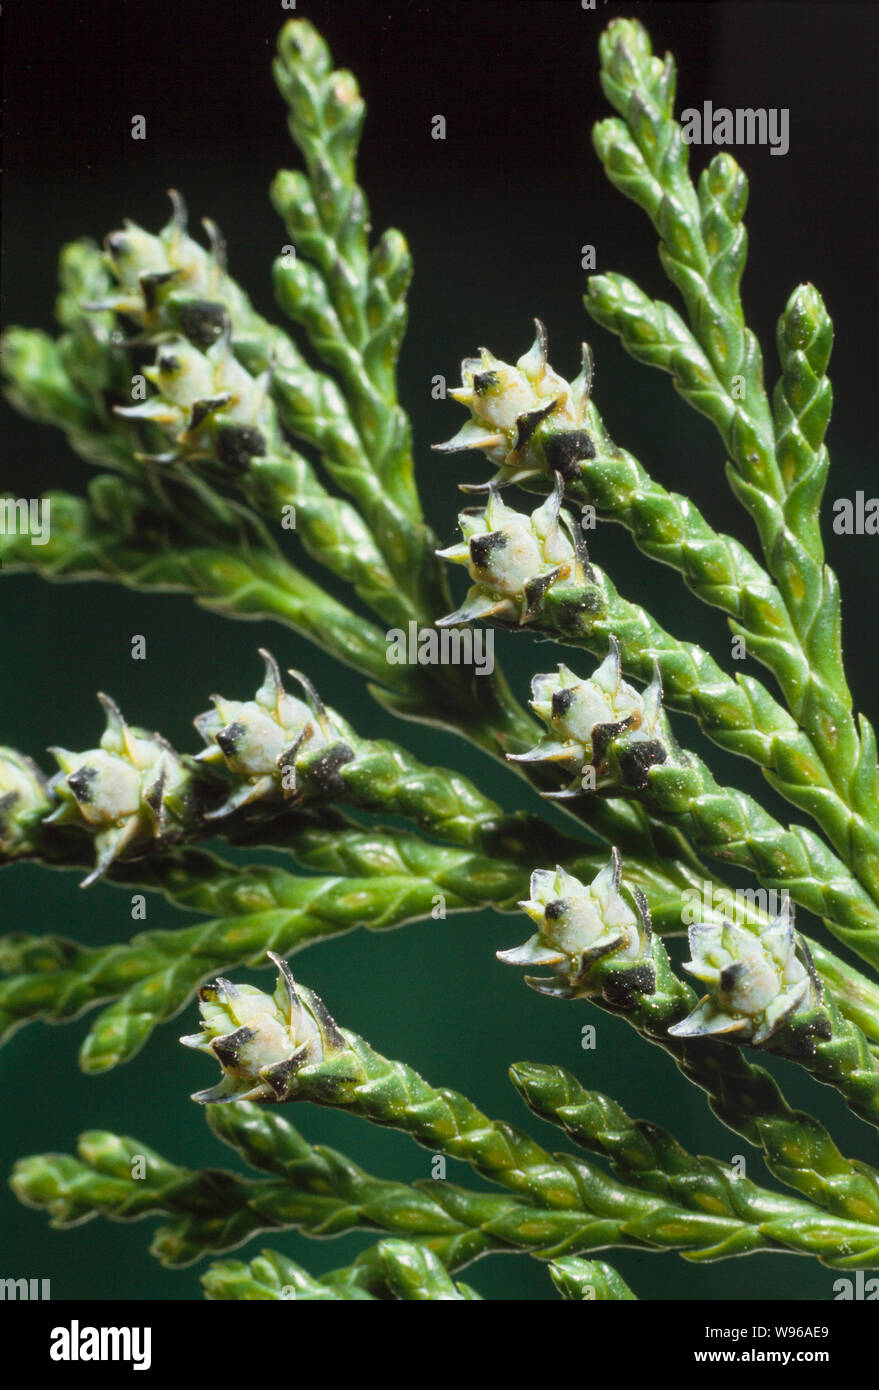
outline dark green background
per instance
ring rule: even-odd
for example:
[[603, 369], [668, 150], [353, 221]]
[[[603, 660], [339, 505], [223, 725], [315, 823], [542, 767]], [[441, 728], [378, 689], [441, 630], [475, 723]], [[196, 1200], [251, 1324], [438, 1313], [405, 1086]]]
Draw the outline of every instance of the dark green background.
[[[669, 486], [692, 494], [716, 524], [752, 540], [725, 491], [722, 449], [710, 426], [682, 405], [666, 379], [634, 364], [582, 311], [581, 245], [596, 245], [599, 270], [619, 270], [666, 295], [652, 232], [641, 213], [606, 184], [588, 138], [593, 121], [607, 113], [597, 79], [596, 40], [612, 14], [641, 15], [659, 48], [672, 47], [681, 62], [680, 104], [790, 107], [791, 152], [781, 159], [758, 147], [736, 152], [753, 182], [749, 220], [752, 254], [743, 292], [774, 380], [774, 322], [794, 284], [811, 278], [824, 293], [838, 328], [830, 499], [875, 485], [875, 120], [877, 8], [859, 5], [600, 5], [594, 13], [574, 3], [299, 3], [296, 13], [314, 19], [332, 45], [335, 61], [356, 71], [370, 108], [360, 166], [377, 231], [392, 223], [408, 234], [416, 265], [400, 392], [414, 419], [418, 469], [428, 514], [446, 542], [462, 499], [454, 483], [484, 475], [477, 456], [444, 461], [427, 448], [459, 427], [460, 408], [430, 399], [431, 376], [456, 380], [459, 359], [483, 343], [512, 360], [529, 345], [534, 314], [546, 320], [555, 368], [573, 376], [586, 335], [597, 355], [597, 398], [611, 430]], [[50, 327], [58, 246], [81, 233], [100, 237], [127, 215], [154, 229], [166, 220], [168, 186], [184, 191], [194, 221], [213, 215], [228, 237], [231, 267], [264, 313], [273, 313], [269, 267], [286, 237], [264, 194], [275, 169], [294, 161], [268, 65], [283, 10], [274, 0], [182, 0], [173, 6], [90, 2], [88, 9], [45, 3], [5, 8], [6, 157], [3, 322]], [[643, 1116], [669, 1124], [685, 1145], [726, 1158], [744, 1150], [667, 1061], [614, 1019], [537, 997], [493, 953], [523, 938], [524, 918], [471, 913], [378, 936], [358, 932], [309, 952], [295, 967], [342, 1021], [437, 1082], [462, 1088], [491, 1114], [526, 1122], [551, 1147], [558, 1133], [528, 1118], [505, 1078], [509, 1062], [523, 1058], [560, 1062]], [[424, 759], [462, 766], [510, 809], [536, 805], [518, 780], [452, 739], [414, 726], [401, 729], [358, 691], [356, 681], [290, 632], [267, 623], [235, 624], [198, 610], [185, 596], [135, 595], [102, 584], [55, 586], [14, 575], [0, 587], [0, 737], [50, 765], [45, 745], [93, 746], [102, 726], [94, 691], [112, 692], [131, 721], [159, 728], [179, 747], [197, 747], [191, 720], [214, 690], [244, 698], [259, 682], [258, 644], [270, 645], [284, 666], [301, 666], [364, 734], [401, 736]], [[86, 1024], [21, 1029], [3, 1051], [3, 1171], [20, 1153], [73, 1149], [79, 1131], [97, 1126], [127, 1132], [186, 1165], [237, 1166], [186, 1097], [214, 1079], [207, 1062], [176, 1043], [196, 1022], [191, 1006], [129, 1065], [99, 1078], [82, 1078], [75, 1058]], [[61, 1234], [3, 1192], [1, 1277], [51, 1277], [54, 1298], [198, 1299], [200, 1267], [163, 1272], [147, 1253], [152, 1221], [131, 1229], [102, 1222]], [[832, 1298], [833, 1273], [797, 1257], [750, 1258], [701, 1269], [674, 1257], [628, 1251], [610, 1256], [643, 1298]], [[55, 931], [97, 945], [132, 933], [126, 894], [105, 885], [80, 892], [75, 876], [18, 865], [1, 876], [3, 930]], [[678, 633], [728, 653], [729, 636], [719, 615], [689, 600], [675, 575], [639, 558], [622, 529], [602, 527], [593, 550], [628, 596], [645, 600]], [[856, 707], [873, 703], [876, 538], [829, 538], [828, 551], [846, 593], [846, 646]], [[33, 497], [46, 487], [84, 488], [87, 470], [56, 435], [4, 411], [6, 441], [0, 488]], [[374, 1172], [409, 1180], [430, 1175], [429, 1153], [342, 1115], [303, 1108], [288, 1112], [310, 1138], [338, 1144]], [[848, 1152], [875, 1159], [874, 1135], [848, 1115], [838, 1097], [779, 1065], [789, 1099], [819, 1112]], [[484, 1260], [468, 1276], [485, 1295], [523, 1300], [553, 1297], [542, 1266], [525, 1258]], [[248, 1255], [269, 1243], [318, 1271], [343, 1263], [366, 1242], [361, 1236], [320, 1243], [289, 1233], [251, 1242]], [[530, 639], [500, 636], [497, 648], [522, 697], [530, 674], [557, 659]], [[713, 751], [713, 766], [752, 790], [759, 776]], [[148, 928], [180, 925], [170, 907], [150, 898]], [[148, 140], [134, 144], [127, 135], [131, 114], [146, 114]], [[598, 1023], [597, 1051], [580, 1050], [581, 1024]], [[133, 633], [148, 637], [148, 661], [130, 661]], [[432, 115], [447, 116], [447, 141], [430, 139]], [[761, 1178], [761, 1164], [749, 1154], [748, 1175]], [[471, 1181], [454, 1163], [448, 1176]]]

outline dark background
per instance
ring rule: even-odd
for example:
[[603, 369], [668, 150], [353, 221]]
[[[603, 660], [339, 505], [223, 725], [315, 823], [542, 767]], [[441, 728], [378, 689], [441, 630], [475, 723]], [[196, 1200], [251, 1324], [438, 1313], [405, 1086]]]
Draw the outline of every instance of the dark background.
[[[611, 431], [668, 485], [693, 496], [716, 524], [751, 542], [748, 524], [728, 503], [720, 441], [659, 375], [636, 365], [582, 311], [581, 245], [596, 245], [599, 271], [615, 269], [669, 299], [647, 219], [606, 183], [588, 133], [608, 111], [597, 77], [597, 35], [612, 15], [640, 15], [660, 52], [670, 46], [680, 62], [679, 105], [789, 107], [790, 151], [783, 159], [760, 147], [734, 151], [752, 180], [745, 301], [774, 382], [774, 323], [795, 283], [810, 278], [824, 293], [837, 327], [831, 498], [874, 491], [877, 7], [868, 5], [608, 4], [586, 12], [576, 3], [365, 3], [301, 0], [295, 14], [313, 19], [330, 43], [336, 64], [354, 69], [369, 105], [359, 168], [377, 231], [396, 224], [409, 236], [416, 270], [401, 370], [401, 399], [412, 412], [425, 509], [445, 542], [453, 535], [458, 479], [483, 476], [478, 457], [442, 460], [427, 447], [458, 429], [460, 408], [430, 399], [431, 376], [457, 380], [459, 359], [483, 343], [511, 361], [529, 346], [534, 314], [547, 322], [553, 366], [569, 377], [578, 369], [580, 339], [588, 335], [597, 353], [597, 398]], [[193, 222], [212, 215], [229, 239], [230, 267], [265, 314], [274, 315], [269, 267], [287, 238], [265, 195], [276, 168], [296, 163], [269, 70], [276, 31], [289, 14], [275, 1], [31, 3], [5, 5], [4, 323], [51, 327], [57, 249], [82, 233], [100, 238], [128, 215], [154, 231], [167, 220], [166, 188], [184, 192]], [[340, 1020], [441, 1083], [462, 1088], [490, 1113], [528, 1124], [551, 1148], [560, 1136], [526, 1115], [506, 1079], [506, 1066], [520, 1058], [558, 1061], [633, 1111], [669, 1125], [687, 1146], [728, 1159], [746, 1146], [711, 1117], [698, 1092], [616, 1019], [536, 997], [493, 953], [523, 938], [523, 918], [470, 914], [370, 937], [361, 931], [326, 944], [295, 964]], [[447, 737], [413, 726], [400, 730], [350, 679], [294, 634], [267, 623], [233, 624], [199, 610], [184, 596], [136, 595], [101, 584], [53, 586], [16, 574], [0, 586], [0, 737], [50, 765], [45, 745], [93, 746], [103, 725], [93, 692], [111, 691], [132, 722], [158, 727], [179, 747], [196, 748], [191, 721], [214, 689], [242, 699], [259, 683], [258, 644], [271, 645], [284, 666], [301, 665], [364, 734], [400, 736], [424, 759], [463, 766], [510, 808], [535, 805], [518, 780]], [[74, 1057], [86, 1023], [21, 1029], [3, 1051], [3, 1171], [20, 1153], [73, 1149], [80, 1130], [104, 1127], [137, 1136], [172, 1159], [194, 1166], [239, 1166], [208, 1132], [188, 1093], [213, 1081], [207, 1062], [175, 1042], [196, 1020], [192, 1005], [127, 1066], [95, 1079], [81, 1077]], [[147, 1254], [151, 1222], [132, 1230], [102, 1222], [61, 1234], [3, 1192], [1, 1277], [51, 1277], [53, 1298], [198, 1299], [200, 1266], [166, 1273]], [[754, 1257], [701, 1269], [672, 1256], [608, 1252], [642, 1298], [831, 1299], [834, 1273], [794, 1256]], [[1, 876], [3, 929], [59, 932], [96, 945], [131, 935], [127, 896], [105, 885], [80, 893], [76, 877], [18, 865]], [[677, 578], [639, 557], [621, 528], [602, 527], [593, 548], [628, 597], [643, 599], [678, 633], [729, 652], [721, 616], [687, 599]], [[828, 551], [846, 593], [845, 640], [855, 704], [870, 708], [875, 669], [875, 537], [829, 538]], [[88, 471], [58, 436], [4, 410], [5, 440], [0, 489], [34, 497], [47, 486], [83, 491]], [[342, 1115], [303, 1108], [287, 1112], [309, 1137], [337, 1144], [373, 1171], [409, 1180], [430, 1175], [429, 1153]], [[776, 1066], [790, 1100], [819, 1112], [846, 1151], [875, 1159], [875, 1136], [847, 1114], [839, 1098], [788, 1066]], [[532, 1300], [553, 1297], [542, 1266], [526, 1258], [485, 1260], [466, 1275], [487, 1296]], [[368, 1238], [319, 1243], [284, 1232], [250, 1242], [282, 1249], [316, 1272], [346, 1262]], [[497, 648], [520, 693], [548, 655], [505, 635]], [[712, 751], [717, 772], [759, 790], [759, 776]], [[172, 909], [150, 898], [148, 929], [181, 925]], [[598, 1023], [598, 1050], [580, 1051], [582, 1022]], [[129, 660], [131, 634], [147, 635], [149, 660]], [[129, 139], [132, 114], [147, 116], [147, 141]], [[446, 142], [429, 138], [432, 115], [446, 115]], [[450, 1163], [449, 1177], [470, 1183], [469, 1172]], [[714, 151], [693, 150], [696, 171]], [[750, 1150], [748, 1175], [764, 1176]]]

